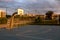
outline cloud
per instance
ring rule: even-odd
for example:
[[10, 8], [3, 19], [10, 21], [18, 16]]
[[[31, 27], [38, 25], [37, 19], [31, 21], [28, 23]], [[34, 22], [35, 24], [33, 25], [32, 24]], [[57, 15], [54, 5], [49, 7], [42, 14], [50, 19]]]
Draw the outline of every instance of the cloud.
[[[44, 10], [44, 9], [46, 9], [46, 8], [56, 8], [56, 10], [53, 11], [58, 11], [59, 8], [60, 8], [60, 1], [58, 0], [58, 1], [57, 0], [0, 0], [0, 7], [12, 7], [12, 8], [23, 8], [26, 12], [31, 12], [31, 13], [34, 13], [36, 9], [39, 14], [40, 12], [46, 12], [47, 10]], [[43, 10], [41, 10], [42, 8]], [[5, 6], [5, 5], [7, 5]], [[59, 1], [59, 2], [58, 2]], [[27, 10], [26, 10], [27, 9]]]
[[0, 1], [9, 2], [13, 0], [11, 0], [0, 0]]
[[39, 0], [27, 0], [24, 2], [37, 2]]

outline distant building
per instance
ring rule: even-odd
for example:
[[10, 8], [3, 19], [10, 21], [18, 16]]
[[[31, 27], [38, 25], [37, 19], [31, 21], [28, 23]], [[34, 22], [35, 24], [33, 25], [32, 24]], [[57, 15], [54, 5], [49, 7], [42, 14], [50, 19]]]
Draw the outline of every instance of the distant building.
[[53, 20], [58, 20], [59, 19], [58, 14], [53, 14], [52, 17]]
[[0, 17], [6, 17], [6, 12], [4, 10], [0, 10]]
[[37, 16], [34, 14], [29, 14], [31, 13], [27, 14], [27, 16]]
[[18, 15], [24, 15], [24, 10], [22, 9], [18, 9]]

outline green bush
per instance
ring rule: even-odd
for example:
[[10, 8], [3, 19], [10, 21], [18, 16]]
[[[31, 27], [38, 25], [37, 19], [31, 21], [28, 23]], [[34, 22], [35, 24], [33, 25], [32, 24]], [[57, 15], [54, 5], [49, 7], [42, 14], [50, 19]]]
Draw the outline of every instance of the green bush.
[[18, 15], [14, 16], [14, 18], [21, 18], [19, 17], [21, 16]]
[[41, 23], [42, 21], [42, 20], [38, 15], [35, 19], [35, 23]]
[[57, 24], [57, 21], [55, 20], [46, 20], [45, 19], [44, 24]]
[[6, 24], [7, 22], [7, 18], [0, 18], [0, 24]]

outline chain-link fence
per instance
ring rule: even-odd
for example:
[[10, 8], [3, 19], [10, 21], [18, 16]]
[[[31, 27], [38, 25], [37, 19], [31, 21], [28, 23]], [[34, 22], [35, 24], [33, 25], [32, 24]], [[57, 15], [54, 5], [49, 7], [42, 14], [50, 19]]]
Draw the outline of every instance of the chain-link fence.
[[[60, 15], [56, 15], [58, 16], [54, 16], [50, 17], [53, 19], [49, 20], [44, 19], [43, 24], [60, 24]], [[46, 17], [45, 16], [45, 18], [46, 18]]]

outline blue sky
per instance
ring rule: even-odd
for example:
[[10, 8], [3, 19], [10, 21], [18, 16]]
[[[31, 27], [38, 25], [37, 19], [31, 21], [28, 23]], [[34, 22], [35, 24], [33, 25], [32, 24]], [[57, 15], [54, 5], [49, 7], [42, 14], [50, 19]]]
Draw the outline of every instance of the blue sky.
[[0, 9], [5, 10], [6, 10], [6, 7], [8, 11], [6, 12], [9, 14], [11, 14], [16, 11], [17, 8], [21, 8], [25, 10], [25, 13], [36, 13], [41, 14], [42, 13], [43, 14], [47, 12], [49, 10], [51, 10], [55, 12], [60, 12], [60, 0], [0, 0]]

